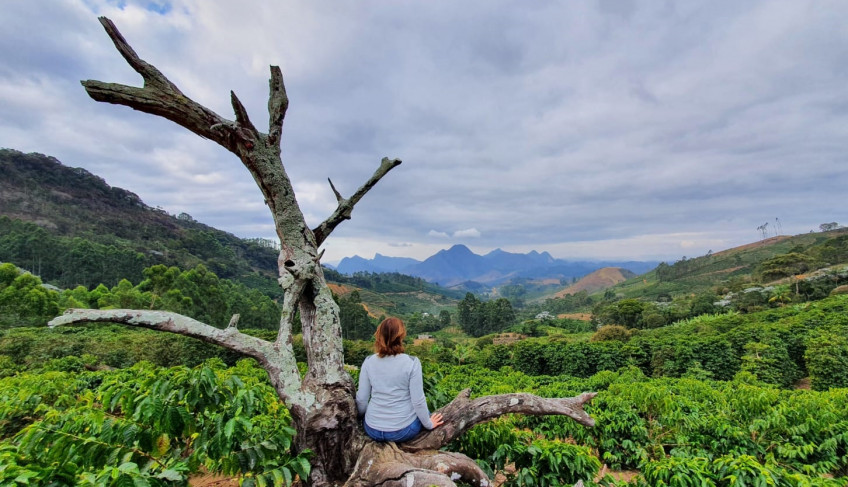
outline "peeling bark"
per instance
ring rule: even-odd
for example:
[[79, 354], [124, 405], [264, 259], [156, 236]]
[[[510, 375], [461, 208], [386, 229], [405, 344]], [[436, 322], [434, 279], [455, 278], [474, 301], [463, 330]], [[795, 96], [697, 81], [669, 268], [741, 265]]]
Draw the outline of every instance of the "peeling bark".
[[487, 487], [492, 484], [486, 475], [471, 458], [458, 453], [433, 450], [423, 450], [416, 452], [406, 451], [394, 443], [383, 443], [371, 442], [363, 448], [361, 456], [345, 487], [362, 487], [382, 485], [415, 485], [426, 486], [430, 485], [453, 486], [457, 480], [476, 487]]
[[473, 426], [510, 413], [518, 413], [528, 415], [565, 415], [588, 427], [594, 426], [595, 422], [582, 408], [585, 404], [595, 397], [596, 393], [585, 393], [572, 398], [544, 398], [530, 394], [520, 393], [485, 396], [470, 401], [470, 389], [465, 389], [453, 401], [440, 410], [446, 422], [443, 426], [423, 433], [411, 441], [404, 444], [403, 449], [409, 451], [416, 451], [441, 448], [451, 442]]
[[[393, 443], [379, 444], [367, 439], [358, 421], [352, 379], [344, 370], [339, 310], [323, 277], [318, 248], [341, 222], [350, 218], [354, 207], [390, 170], [402, 163], [397, 159], [383, 158], [375, 173], [349, 198], [344, 198], [330, 181], [338, 205], [334, 212], [314, 230], [307, 226], [281, 159], [280, 141], [288, 100], [280, 68], [270, 67], [268, 111], [269, 123], [268, 134], [258, 131], [235, 92], [229, 93], [235, 120], [228, 120], [187, 97], [154, 66], [140, 59], [110, 20], [101, 16], [100, 21], [118, 51], [143, 80], [142, 88], [91, 80], [81, 82], [90, 96], [97, 101], [118, 104], [168, 119], [206, 139], [212, 140], [237, 156], [255, 180], [272, 215], [282, 248], [278, 258], [279, 283], [285, 294], [277, 337], [272, 343], [237, 331], [235, 315], [227, 329], [219, 329], [175, 313], [145, 310], [69, 310], [49, 323], [50, 327], [92, 322], [109, 322], [186, 335], [253, 357], [265, 368], [278, 395], [291, 412], [296, 433], [295, 450], [312, 450], [312, 471], [305, 483], [315, 486], [454, 486], [457, 480], [479, 487], [491, 485], [489, 480], [472, 459], [456, 453], [437, 451], [474, 425], [508, 413], [568, 415], [586, 426], [595, 424], [582, 407], [595, 393], [586, 393], [574, 398], [547, 399], [527, 394], [510, 394], [470, 399], [466, 390], [442, 410], [446, 424], [399, 447]], [[292, 321], [299, 310], [308, 365], [306, 377], [300, 378], [292, 347]]]

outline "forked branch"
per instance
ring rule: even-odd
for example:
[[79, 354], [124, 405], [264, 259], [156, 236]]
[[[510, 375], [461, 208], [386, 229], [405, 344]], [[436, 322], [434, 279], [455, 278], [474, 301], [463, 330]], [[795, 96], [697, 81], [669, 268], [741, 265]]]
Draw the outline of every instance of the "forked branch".
[[[124, 105], [134, 109], [169, 119], [200, 136], [214, 141], [239, 157], [257, 182], [274, 217], [282, 243], [291, 235], [283, 235], [281, 221], [304, 220], [293, 196], [293, 190], [280, 160], [280, 141], [283, 123], [289, 102], [280, 68], [271, 65], [268, 106], [269, 118], [269, 131], [267, 135], [257, 130], [249, 118], [246, 109], [236, 95], [231, 91], [231, 102], [235, 115], [235, 121], [228, 120], [184, 95], [162, 72], [140, 58], [109, 19], [101, 16], [100, 21], [118, 50], [131, 67], [143, 77], [144, 84], [142, 88], [87, 79], [82, 83], [89, 95], [97, 101]], [[351, 218], [351, 212], [360, 199], [388, 172], [402, 162], [397, 159], [383, 158], [379, 167], [368, 181], [346, 200], [334, 189], [339, 204], [331, 216], [313, 230], [315, 243], [310, 242], [312, 235], [305, 237], [305, 243], [318, 248], [340, 222]], [[289, 245], [300, 246], [300, 242], [292, 241]]]
[[324, 241], [339, 223], [350, 218], [354, 207], [369, 190], [375, 186], [380, 179], [384, 176], [392, 169], [403, 162], [398, 159], [393, 159], [383, 158], [379, 167], [367, 182], [360, 187], [349, 199], [344, 199], [330, 181], [330, 184], [332, 189], [338, 201], [338, 206], [331, 216], [329, 217], [317, 227], [312, 230], [318, 246]]
[[145, 85], [141, 88], [92, 80], [81, 81], [90, 96], [97, 101], [128, 106], [134, 109], [166, 118], [205, 138], [211, 139], [230, 150], [234, 150], [232, 138], [235, 124], [187, 97], [166, 77], [154, 66], [140, 59], [109, 18], [101, 17], [99, 19], [117, 49], [132, 68], [142, 76]]
[[87, 92], [96, 101], [118, 104], [168, 119], [200, 136], [214, 141], [239, 157], [252, 174], [272, 210], [275, 220], [281, 218], [275, 208], [281, 209], [295, 206], [288, 179], [279, 160], [279, 141], [283, 119], [288, 102], [279, 67], [271, 66], [271, 91], [269, 99], [269, 109], [271, 120], [270, 137], [257, 130], [249, 118], [246, 109], [236, 95], [231, 91], [231, 102], [235, 115], [235, 121], [228, 120], [183, 94], [165, 75], [152, 65], [139, 58], [109, 18], [100, 17], [100, 21], [119, 52], [133, 69], [141, 75], [144, 81], [143, 88], [93, 80], [81, 81]]

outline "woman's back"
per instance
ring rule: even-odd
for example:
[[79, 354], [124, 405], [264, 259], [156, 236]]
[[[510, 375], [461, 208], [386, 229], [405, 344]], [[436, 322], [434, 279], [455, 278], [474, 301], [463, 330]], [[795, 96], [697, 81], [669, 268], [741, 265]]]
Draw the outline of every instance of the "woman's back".
[[371, 427], [385, 431], [394, 431], [404, 427], [418, 417], [426, 427], [431, 427], [423, 389], [421, 365], [417, 358], [403, 353], [381, 357], [372, 354], [363, 363], [360, 373], [360, 387], [357, 396], [357, 406], [360, 411], [365, 411], [365, 420]]

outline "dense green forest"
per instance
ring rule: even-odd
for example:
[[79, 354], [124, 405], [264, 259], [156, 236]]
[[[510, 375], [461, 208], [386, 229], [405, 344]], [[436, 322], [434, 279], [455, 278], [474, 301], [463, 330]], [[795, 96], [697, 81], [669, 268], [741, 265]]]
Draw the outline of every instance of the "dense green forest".
[[101, 178], [83, 169], [64, 166], [54, 158], [34, 153], [28, 154], [8, 149], [0, 149], [0, 262], [11, 262], [62, 288], [71, 288], [80, 285], [91, 288], [101, 284], [111, 287], [124, 278], [134, 282], [141, 280], [143, 269], [159, 264], [189, 269], [201, 264], [219, 276], [259, 289], [272, 297], [279, 297], [280, 291], [276, 281], [276, 243], [259, 239], [243, 239], [195, 221], [189, 214], [171, 215], [160, 209], [147, 206], [135, 194], [121, 188], [111, 187]]

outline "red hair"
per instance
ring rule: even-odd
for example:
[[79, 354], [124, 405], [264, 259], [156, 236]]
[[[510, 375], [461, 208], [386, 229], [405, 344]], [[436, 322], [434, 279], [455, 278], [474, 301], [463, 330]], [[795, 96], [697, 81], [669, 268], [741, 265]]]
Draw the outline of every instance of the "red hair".
[[404, 352], [404, 346], [403, 341], [406, 336], [406, 332], [404, 324], [400, 319], [392, 317], [382, 321], [375, 332], [375, 351], [379, 357], [390, 356], [396, 355]]

